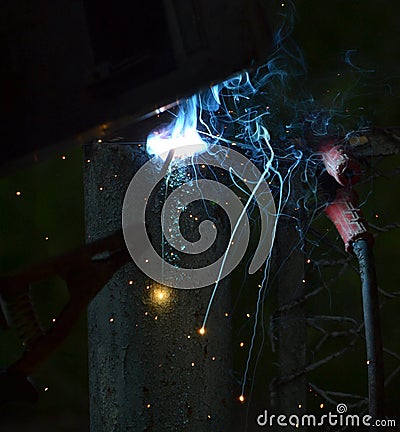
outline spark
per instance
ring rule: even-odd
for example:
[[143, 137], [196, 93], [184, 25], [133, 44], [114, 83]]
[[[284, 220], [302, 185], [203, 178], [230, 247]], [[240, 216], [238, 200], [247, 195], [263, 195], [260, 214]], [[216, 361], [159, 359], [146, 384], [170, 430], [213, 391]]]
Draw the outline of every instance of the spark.
[[[151, 285], [151, 290], [149, 294], [152, 305], [157, 308], [157, 312], [165, 311], [168, 309], [172, 308], [173, 304], [172, 302], [174, 295], [173, 290], [166, 286], [155, 282]], [[156, 315], [155, 320], [158, 320], [158, 315]]]
[[[253, 199], [255, 197], [260, 186], [264, 181], [271, 168], [274, 157], [274, 152], [266, 136], [264, 136], [264, 140], [270, 151], [270, 157], [265, 167], [264, 171], [261, 175], [258, 181], [252, 190], [250, 195], [244, 207], [243, 208], [234, 228], [231, 233], [230, 239], [228, 245], [224, 254], [217, 279], [214, 286], [204, 318], [203, 323], [203, 328], [207, 321], [214, 298], [218, 288], [221, 277], [225, 264], [231, 245], [230, 243], [236, 234], [237, 230]], [[281, 207], [281, 196], [280, 194], [278, 209], [282, 208]], [[275, 236], [275, 230], [272, 235]]]

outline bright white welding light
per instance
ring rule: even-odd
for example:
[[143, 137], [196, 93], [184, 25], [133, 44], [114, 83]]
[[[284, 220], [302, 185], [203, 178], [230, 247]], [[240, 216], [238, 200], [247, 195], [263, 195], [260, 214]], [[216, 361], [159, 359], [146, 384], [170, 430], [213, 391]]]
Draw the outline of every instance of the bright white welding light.
[[196, 129], [186, 128], [181, 134], [172, 133], [172, 134], [167, 131], [157, 131], [150, 134], [147, 140], [146, 151], [151, 155], [158, 156], [165, 161], [168, 155], [169, 151], [173, 149], [175, 158], [187, 158], [205, 152], [207, 149], [207, 145], [200, 137]]
[[165, 161], [172, 149], [173, 151], [173, 157], [176, 159], [180, 158], [182, 159], [191, 157], [197, 154], [204, 153], [207, 149], [207, 144], [201, 138], [197, 130], [197, 119], [198, 115], [197, 104], [197, 96], [179, 101], [179, 109], [175, 119], [170, 124], [155, 130], [147, 138], [147, 143], [146, 147], [148, 154], [158, 156]]

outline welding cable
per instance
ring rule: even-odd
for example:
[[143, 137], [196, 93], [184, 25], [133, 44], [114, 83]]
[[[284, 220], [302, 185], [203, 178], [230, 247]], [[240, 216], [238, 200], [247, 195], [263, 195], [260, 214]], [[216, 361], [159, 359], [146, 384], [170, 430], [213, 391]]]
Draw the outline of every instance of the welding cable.
[[[384, 418], [384, 384], [383, 361], [383, 350], [380, 323], [380, 318], [378, 292], [374, 257], [371, 244], [365, 239], [359, 239], [352, 244], [354, 254], [358, 258], [360, 275], [362, 283], [362, 295], [366, 345], [367, 356], [368, 374], [369, 412], [373, 420]], [[370, 430], [375, 430], [373, 426]]]
[[[360, 274], [362, 285], [362, 295], [368, 370], [368, 387], [369, 413], [373, 419], [383, 419], [384, 394], [383, 361], [382, 344], [379, 313], [379, 304], [375, 266], [372, 249], [373, 243], [373, 237], [369, 231], [367, 222], [364, 218], [358, 204], [358, 195], [352, 187], [337, 187], [334, 198], [325, 209], [325, 213], [334, 224], [344, 243], [346, 251], [358, 257]], [[375, 425], [369, 429], [375, 431]]]
[[346, 251], [358, 257], [360, 277], [362, 284], [362, 296], [367, 358], [369, 414], [373, 420], [370, 430], [376, 432], [375, 420], [384, 418], [384, 383], [383, 350], [380, 320], [379, 302], [374, 258], [372, 249], [373, 243], [373, 237], [368, 230], [368, 223], [364, 218], [358, 204], [358, 196], [352, 186], [360, 180], [360, 168], [357, 162], [336, 139], [326, 139], [319, 144], [318, 151], [327, 173], [332, 180], [325, 183], [331, 187], [325, 190], [331, 194], [332, 200], [325, 209], [325, 213], [334, 224], [344, 243]]
[[[362, 297], [367, 359], [369, 415], [375, 420], [384, 418], [384, 384], [383, 361], [383, 349], [380, 322], [380, 316], [378, 292], [374, 257], [372, 247], [373, 242], [371, 234], [367, 230], [367, 225], [356, 203], [356, 195], [354, 191], [350, 191], [343, 188], [339, 188], [336, 195], [336, 200], [328, 206], [325, 211], [329, 218], [333, 221], [345, 244], [346, 250], [357, 257], [359, 264], [359, 271], [362, 284]], [[371, 431], [377, 430], [375, 426], [370, 426]]]

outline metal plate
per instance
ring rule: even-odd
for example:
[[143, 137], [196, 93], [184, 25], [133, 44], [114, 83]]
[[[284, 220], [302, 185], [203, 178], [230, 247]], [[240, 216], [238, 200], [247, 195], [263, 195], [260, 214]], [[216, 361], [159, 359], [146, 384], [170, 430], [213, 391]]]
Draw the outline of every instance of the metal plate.
[[0, 170], [2, 176], [13, 170], [23, 161], [30, 163], [41, 159], [48, 153], [61, 152], [70, 146], [89, 141], [119, 127], [129, 124], [162, 107], [265, 60], [270, 46], [270, 38], [265, 14], [256, 0], [192, 0], [156, 0], [141, 2], [122, 0], [107, 1], [101, 0], [46, 0], [35, 3], [34, 9], [29, 1], [3, 1], [0, 12], [0, 81], [2, 98], [0, 131], [2, 139]]

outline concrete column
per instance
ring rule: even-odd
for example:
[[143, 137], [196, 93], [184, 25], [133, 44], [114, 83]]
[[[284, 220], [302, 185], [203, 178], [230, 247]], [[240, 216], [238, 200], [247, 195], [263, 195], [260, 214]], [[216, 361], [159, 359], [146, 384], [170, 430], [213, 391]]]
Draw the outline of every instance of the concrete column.
[[[178, 290], [159, 285], [148, 278], [132, 262], [120, 269], [91, 303], [88, 310], [90, 402], [90, 432], [105, 432], [150, 431], [154, 432], [185, 431], [195, 432], [232, 430], [231, 419], [231, 405], [234, 399], [231, 389], [232, 348], [229, 321], [223, 316], [230, 306], [229, 281], [223, 281], [218, 292], [207, 327], [207, 333], [203, 336], [198, 334], [211, 292], [212, 287], [195, 290]], [[126, 190], [133, 176], [147, 159], [143, 147], [103, 143], [86, 146], [84, 168], [85, 209], [87, 241], [93, 241], [121, 228], [122, 204]], [[161, 238], [160, 223], [162, 190], [149, 201], [148, 229], [154, 242]], [[189, 222], [184, 222], [182, 230], [189, 237], [195, 229]], [[216, 256], [220, 257], [223, 240], [217, 247]], [[181, 260], [188, 265], [194, 258], [186, 257]], [[227, 242], [229, 233], [221, 233]], [[197, 209], [200, 215], [203, 206], [199, 204]]]

